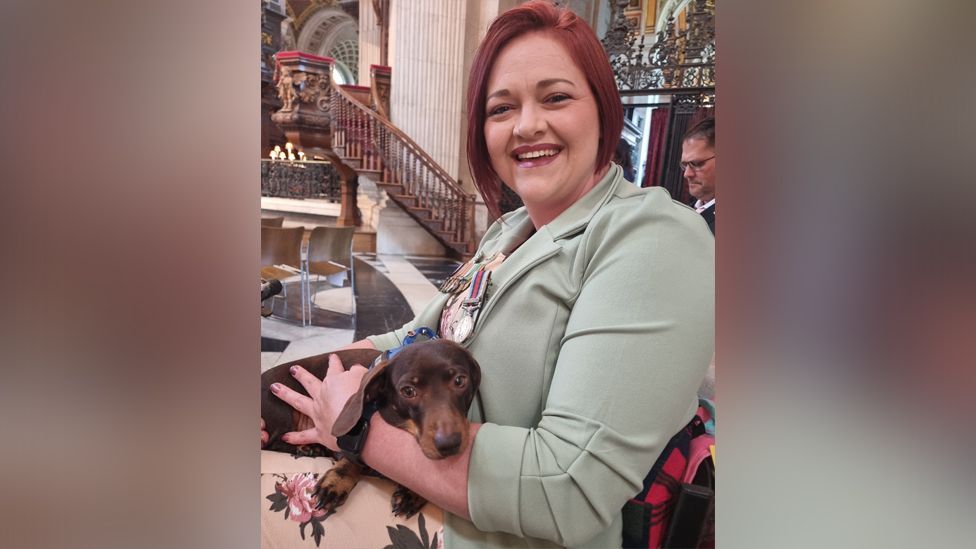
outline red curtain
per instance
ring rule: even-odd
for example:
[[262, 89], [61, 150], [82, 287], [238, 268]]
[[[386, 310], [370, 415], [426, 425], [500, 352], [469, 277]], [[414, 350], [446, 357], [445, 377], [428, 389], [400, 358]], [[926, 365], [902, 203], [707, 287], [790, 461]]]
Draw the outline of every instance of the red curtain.
[[648, 140], [647, 162], [641, 187], [657, 186], [661, 185], [661, 171], [664, 163], [670, 107], [655, 108], [651, 113], [651, 125]]

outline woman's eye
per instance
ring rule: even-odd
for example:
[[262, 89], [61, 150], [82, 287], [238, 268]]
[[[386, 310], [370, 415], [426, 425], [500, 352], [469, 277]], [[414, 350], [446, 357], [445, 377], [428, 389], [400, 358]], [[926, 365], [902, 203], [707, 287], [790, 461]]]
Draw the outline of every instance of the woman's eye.
[[462, 375], [458, 375], [454, 380], [454, 385], [459, 388], [461, 388], [465, 386], [466, 382], [466, 376]]
[[400, 389], [400, 393], [406, 398], [412, 398], [416, 396], [416, 390], [411, 386], [405, 386]]
[[571, 98], [565, 94], [558, 93], [550, 96], [545, 100], [550, 103], [556, 103], [564, 101]]
[[503, 114], [509, 111], [512, 108], [506, 105], [500, 105], [502, 106], [497, 106], [488, 110], [488, 116], [494, 116]]

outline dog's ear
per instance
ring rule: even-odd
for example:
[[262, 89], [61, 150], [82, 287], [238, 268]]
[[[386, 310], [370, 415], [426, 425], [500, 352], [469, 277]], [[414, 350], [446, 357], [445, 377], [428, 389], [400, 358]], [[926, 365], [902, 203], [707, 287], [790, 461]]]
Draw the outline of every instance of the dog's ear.
[[350, 431], [361, 417], [365, 403], [376, 399], [381, 388], [385, 385], [387, 378], [387, 368], [390, 363], [389, 359], [378, 363], [363, 376], [359, 389], [346, 403], [335, 422], [332, 429], [333, 436], [341, 436]]
[[466, 349], [463, 349], [468, 359], [469, 371], [469, 384], [470, 390], [465, 403], [469, 408], [479, 388], [481, 380], [481, 370], [480, 365], [470, 352]]

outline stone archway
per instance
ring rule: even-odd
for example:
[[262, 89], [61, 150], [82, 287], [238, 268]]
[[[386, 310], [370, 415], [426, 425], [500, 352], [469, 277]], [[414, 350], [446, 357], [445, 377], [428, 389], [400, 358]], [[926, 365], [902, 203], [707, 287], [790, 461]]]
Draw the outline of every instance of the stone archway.
[[297, 47], [301, 51], [321, 56], [331, 57], [335, 60], [341, 74], [349, 83], [355, 83], [357, 78], [359, 58], [358, 43], [358, 23], [355, 19], [338, 7], [324, 7], [307, 18], [299, 32], [297, 39]]

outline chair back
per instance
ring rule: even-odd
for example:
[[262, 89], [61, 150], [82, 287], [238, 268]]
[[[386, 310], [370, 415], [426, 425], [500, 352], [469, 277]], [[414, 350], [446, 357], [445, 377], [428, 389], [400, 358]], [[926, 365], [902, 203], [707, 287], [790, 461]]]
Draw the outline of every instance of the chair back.
[[309, 237], [308, 252], [309, 272], [317, 274], [331, 274], [337, 271], [334, 266], [329, 267], [329, 262], [341, 264], [347, 269], [352, 267], [352, 243], [355, 227], [343, 227], [321, 226], [313, 229]]
[[301, 267], [301, 248], [305, 227], [284, 228], [261, 226], [261, 266], [270, 266], [278, 264], [285, 264], [295, 267]]
[[261, 226], [276, 227], [280, 228], [283, 224], [284, 216], [280, 216], [278, 217], [261, 217]]

